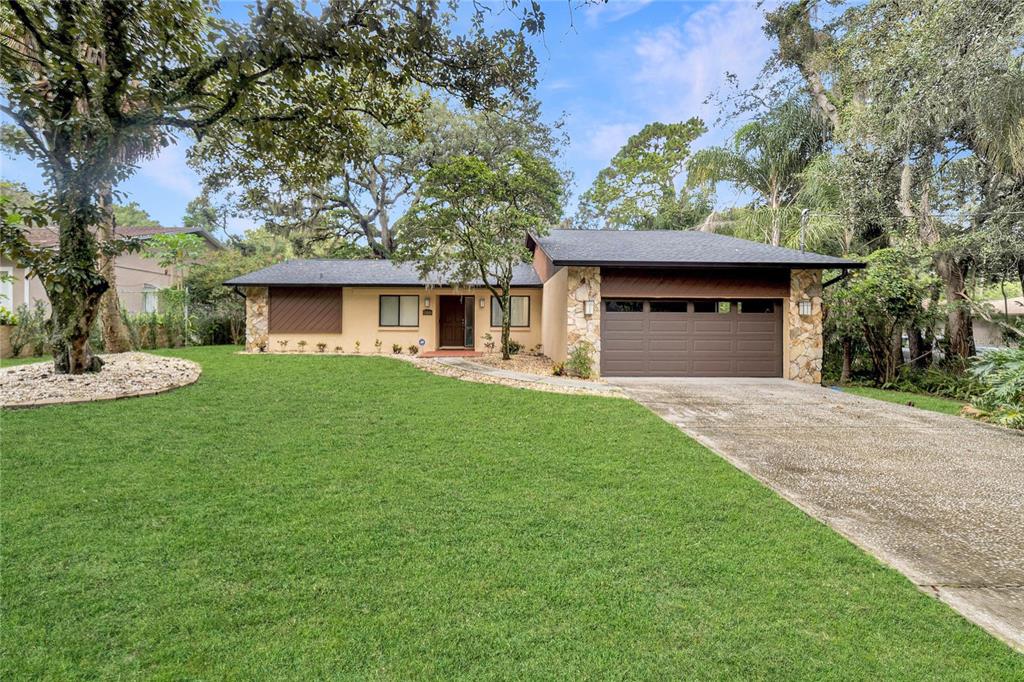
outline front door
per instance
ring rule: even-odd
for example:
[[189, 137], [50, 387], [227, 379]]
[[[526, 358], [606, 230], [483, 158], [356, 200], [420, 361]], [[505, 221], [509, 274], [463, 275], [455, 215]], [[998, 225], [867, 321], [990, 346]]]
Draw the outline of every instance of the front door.
[[[440, 347], [444, 348], [459, 347], [457, 348], [471, 347], [467, 340], [472, 340], [467, 332], [469, 328], [467, 324], [467, 310], [472, 311], [472, 297], [454, 296], [440, 296], [439, 306]], [[467, 298], [470, 302], [467, 305]]]

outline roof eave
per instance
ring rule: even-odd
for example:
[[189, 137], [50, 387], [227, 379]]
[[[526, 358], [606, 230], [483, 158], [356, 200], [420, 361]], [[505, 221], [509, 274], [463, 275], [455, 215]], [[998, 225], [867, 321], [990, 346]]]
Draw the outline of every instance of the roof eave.
[[790, 269], [794, 268], [813, 269], [858, 269], [863, 268], [867, 265], [863, 262], [851, 261], [845, 261], [837, 263], [777, 262], [736, 262], [650, 261], [638, 261], [634, 260], [626, 261], [564, 259], [553, 259], [552, 263], [556, 266], [613, 267], [643, 267], [682, 268], [783, 268]]

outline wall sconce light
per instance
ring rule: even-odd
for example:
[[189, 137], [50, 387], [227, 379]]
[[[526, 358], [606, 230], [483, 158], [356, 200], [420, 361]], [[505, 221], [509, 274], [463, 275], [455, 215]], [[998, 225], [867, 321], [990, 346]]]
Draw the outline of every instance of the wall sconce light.
[[424, 297], [424, 303], [423, 301], [424, 308], [430, 308], [430, 298], [428, 297]]
[[479, 297], [479, 306], [481, 309], [485, 308], [485, 298], [481, 297], [480, 299]]
[[812, 314], [812, 301], [805, 299], [798, 302], [798, 308], [800, 316], [807, 316]]
[[586, 300], [584, 303], [584, 315], [594, 315], [594, 300]]

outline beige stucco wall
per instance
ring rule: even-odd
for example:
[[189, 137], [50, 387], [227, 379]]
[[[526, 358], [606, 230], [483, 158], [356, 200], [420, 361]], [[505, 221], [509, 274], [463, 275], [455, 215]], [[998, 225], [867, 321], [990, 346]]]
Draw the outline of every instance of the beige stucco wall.
[[542, 343], [544, 354], [556, 362], [564, 361], [567, 356], [567, 308], [566, 304], [568, 293], [568, 268], [563, 267], [557, 270], [544, 284], [543, 292]]
[[[789, 298], [786, 302], [786, 332], [783, 337], [784, 355], [784, 370], [786, 378], [810, 384], [820, 384], [822, 380], [823, 335], [822, 272], [818, 270], [792, 269], [791, 274], [791, 288]], [[799, 315], [799, 304], [800, 300], [811, 300], [811, 315]]]
[[[149, 288], [158, 290], [171, 286], [175, 281], [170, 269], [161, 268], [155, 261], [138, 254], [122, 254], [115, 260], [115, 274], [119, 299], [122, 307], [133, 313], [143, 312], [143, 291]], [[28, 277], [26, 282], [26, 272], [24, 268], [16, 267], [13, 262], [6, 258], [0, 258], [0, 269], [13, 273], [13, 301], [1, 301], [0, 305], [14, 310], [22, 305], [34, 306], [37, 300], [43, 301], [49, 309], [48, 298], [40, 280], [35, 277]]]
[[[267, 351], [272, 352], [298, 352], [298, 341], [307, 341], [304, 352], [315, 353], [317, 343], [326, 343], [326, 352], [333, 352], [337, 349], [347, 353], [355, 352], [355, 342], [359, 341], [361, 354], [375, 354], [375, 341], [380, 338], [383, 353], [391, 353], [393, 344], [400, 344], [405, 354], [409, 345], [418, 345], [420, 352], [437, 350], [439, 331], [438, 313], [439, 297], [443, 295], [474, 296], [474, 309], [475, 351], [486, 351], [484, 334], [490, 333], [496, 345], [500, 345], [501, 327], [490, 327], [490, 292], [483, 289], [425, 288], [395, 287], [344, 287], [342, 293], [342, 334], [268, 333]], [[420, 295], [419, 327], [379, 327], [379, 299], [381, 295]], [[542, 344], [541, 330], [543, 313], [542, 290], [534, 288], [512, 288], [512, 296], [530, 296], [530, 326], [526, 328], [512, 328], [512, 339], [522, 344], [525, 350], [533, 350]], [[424, 298], [430, 298], [429, 308], [424, 305]], [[419, 347], [418, 340], [425, 339], [425, 344]], [[247, 330], [254, 324], [249, 320]], [[425, 309], [432, 312], [428, 315], [424, 314]], [[281, 341], [288, 341], [283, 347]], [[254, 310], [247, 306], [250, 313]]]

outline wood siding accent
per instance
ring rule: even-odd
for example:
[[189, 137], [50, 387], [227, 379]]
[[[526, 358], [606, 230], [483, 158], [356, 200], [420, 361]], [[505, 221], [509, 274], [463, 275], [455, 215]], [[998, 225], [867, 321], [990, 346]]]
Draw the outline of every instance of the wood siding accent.
[[601, 295], [603, 299], [612, 298], [783, 298], [789, 295], [789, 269], [717, 268], [692, 269], [624, 268], [601, 268]]
[[342, 288], [305, 287], [269, 287], [269, 333], [342, 333]]
[[559, 270], [554, 266], [552, 262], [538, 245], [534, 247], [533, 258], [533, 266], [542, 282], [546, 282]]

